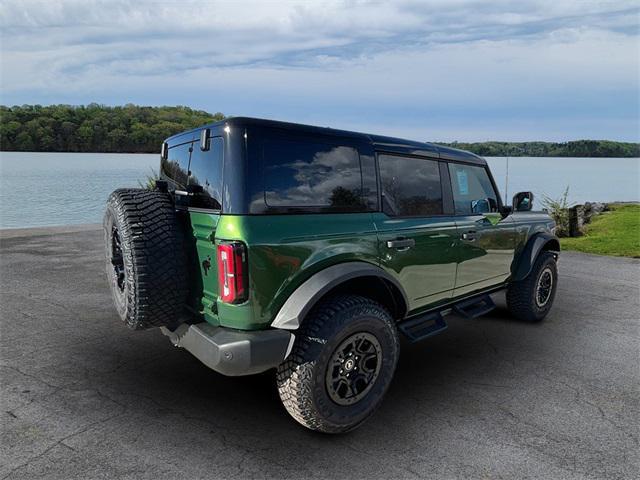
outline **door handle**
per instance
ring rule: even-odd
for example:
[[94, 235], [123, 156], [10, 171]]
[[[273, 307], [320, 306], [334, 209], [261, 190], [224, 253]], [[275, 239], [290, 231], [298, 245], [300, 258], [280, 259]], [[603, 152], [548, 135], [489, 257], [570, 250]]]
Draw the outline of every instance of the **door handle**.
[[472, 230], [470, 230], [470, 231], [462, 233], [461, 237], [462, 239], [463, 240], [472, 242], [476, 240], [476, 232]]
[[394, 248], [399, 249], [406, 250], [414, 246], [415, 246], [415, 239], [398, 238], [398, 239], [391, 240], [387, 241], [387, 248]]

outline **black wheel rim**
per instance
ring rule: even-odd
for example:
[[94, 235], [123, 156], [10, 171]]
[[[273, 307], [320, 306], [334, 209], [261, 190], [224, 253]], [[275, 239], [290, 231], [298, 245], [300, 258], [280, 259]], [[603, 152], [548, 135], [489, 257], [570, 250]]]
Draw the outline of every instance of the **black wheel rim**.
[[325, 379], [327, 392], [332, 401], [340, 405], [351, 405], [363, 399], [372, 388], [379, 374], [382, 364], [382, 350], [379, 342], [373, 334], [366, 332], [359, 332], [348, 337], [336, 348], [331, 357], [328, 365]]
[[120, 236], [117, 228], [113, 226], [111, 237], [110, 260], [113, 270], [114, 283], [119, 293], [123, 293], [125, 289], [125, 274], [124, 261]]
[[551, 296], [553, 285], [553, 275], [551, 269], [547, 267], [544, 269], [539, 277], [536, 290], [536, 296], [535, 300], [538, 307], [544, 307], [548, 302]]

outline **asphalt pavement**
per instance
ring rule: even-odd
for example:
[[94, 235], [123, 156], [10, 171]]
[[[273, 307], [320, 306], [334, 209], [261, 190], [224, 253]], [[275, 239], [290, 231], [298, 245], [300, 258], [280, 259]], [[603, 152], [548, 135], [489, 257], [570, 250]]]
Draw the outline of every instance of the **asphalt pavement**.
[[114, 310], [103, 271], [102, 233], [92, 227], [0, 231], [0, 339], [1, 405], [0, 479], [49, 478], [72, 479], [115, 478], [133, 479], [260, 478], [492, 478], [637, 478], [640, 467], [640, 261], [563, 252], [560, 263], [559, 289], [553, 310], [544, 323], [533, 325], [512, 320], [502, 306], [484, 318], [472, 320], [449, 317], [449, 330], [419, 344], [405, 345], [393, 384], [381, 408], [364, 426], [349, 434], [333, 437], [308, 431], [291, 420], [279, 401], [272, 372], [251, 377], [227, 378], [208, 369], [187, 352], [173, 347], [159, 331], [132, 332], [121, 324]]

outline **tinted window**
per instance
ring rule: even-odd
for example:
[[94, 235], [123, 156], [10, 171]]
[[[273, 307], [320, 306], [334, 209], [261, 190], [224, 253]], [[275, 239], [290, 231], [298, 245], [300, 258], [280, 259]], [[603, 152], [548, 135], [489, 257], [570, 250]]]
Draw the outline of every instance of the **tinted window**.
[[160, 174], [162, 179], [168, 182], [169, 189], [174, 190], [174, 189], [185, 190], [187, 185], [189, 162], [192, 145], [192, 143], [188, 143], [169, 148], [167, 158], [161, 160], [161, 170]]
[[358, 154], [355, 148], [317, 143], [274, 139], [265, 141], [263, 149], [265, 184], [265, 200], [267, 205], [277, 207], [326, 207], [340, 211], [352, 211], [365, 208], [362, 199], [362, 181]]
[[402, 157], [383, 154], [378, 156], [381, 183], [383, 195], [383, 211], [392, 216], [426, 216], [443, 214], [443, 207], [442, 188], [440, 179], [439, 166], [437, 161], [416, 158]]
[[484, 167], [450, 163], [449, 166], [455, 209], [456, 214], [480, 214], [497, 210], [497, 197], [486, 170]]
[[196, 207], [216, 209], [221, 209], [222, 199], [222, 172], [223, 150], [223, 141], [221, 137], [213, 137], [210, 141], [210, 149], [207, 151], [202, 151], [197, 142], [194, 146], [189, 166], [188, 186], [196, 185], [202, 187], [202, 191], [195, 194], [191, 202], [192, 206]]

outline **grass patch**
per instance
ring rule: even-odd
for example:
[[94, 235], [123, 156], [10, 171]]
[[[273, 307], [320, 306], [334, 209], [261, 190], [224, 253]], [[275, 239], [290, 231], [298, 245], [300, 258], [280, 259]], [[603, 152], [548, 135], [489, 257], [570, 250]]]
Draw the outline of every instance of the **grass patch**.
[[572, 250], [594, 254], [640, 258], [640, 204], [616, 204], [610, 205], [611, 211], [602, 213], [593, 218], [591, 223], [585, 227], [585, 236], [574, 238], [561, 238], [561, 249], [566, 250]]

